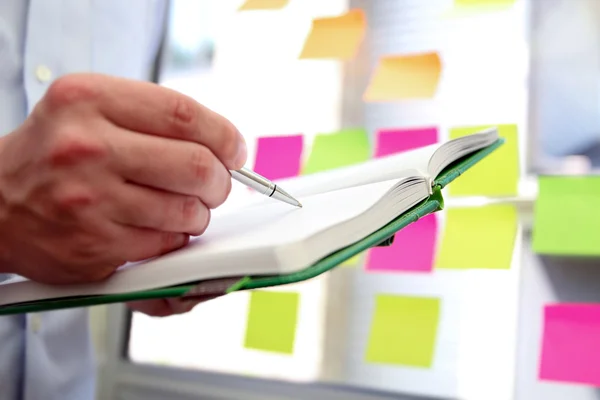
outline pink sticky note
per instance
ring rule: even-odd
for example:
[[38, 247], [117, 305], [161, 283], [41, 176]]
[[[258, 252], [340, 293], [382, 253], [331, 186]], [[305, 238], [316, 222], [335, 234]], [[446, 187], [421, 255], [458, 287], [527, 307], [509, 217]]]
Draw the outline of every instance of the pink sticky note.
[[437, 233], [437, 220], [435, 214], [430, 214], [413, 223], [396, 233], [393, 244], [387, 247], [376, 247], [369, 250], [366, 259], [366, 270], [372, 272], [388, 272], [392, 271], [417, 272], [431, 272], [433, 267], [434, 255]]
[[438, 141], [438, 132], [436, 127], [428, 127], [426, 128], [402, 129], [388, 129], [377, 131], [375, 156], [380, 157], [405, 151], [411, 150], [429, 145], [434, 144]]
[[303, 148], [303, 136], [299, 134], [297, 135], [262, 137], [258, 139], [254, 171], [269, 179], [274, 180], [298, 176], [300, 171], [301, 159]]
[[544, 312], [544, 330], [539, 375], [541, 380], [547, 380], [586, 384], [600, 387], [600, 305], [590, 304], [560, 304], [546, 306]]

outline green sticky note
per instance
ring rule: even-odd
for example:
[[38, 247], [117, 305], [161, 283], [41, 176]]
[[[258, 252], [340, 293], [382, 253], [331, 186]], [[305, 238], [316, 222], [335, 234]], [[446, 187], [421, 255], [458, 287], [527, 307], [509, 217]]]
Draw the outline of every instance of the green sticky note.
[[491, 205], [482, 207], [462, 208], [448, 208], [440, 249], [436, 259], [436, 268], [449, 269], [510, 269], [517, 229], [517, 211], [513, 205]]
[[366, 361], [372, 363], [378, 363], [399, 365], [415, 367], [430, 368], [433, 363], [440, 311], [440, 300], [436, 298], [402, 296], [385, 294], [379, 294], [375, 300], [375, 309], [370, 330], [366, 352]]
[[253, 291], [250, 295], [249, 310], [245, 340], [245, 348], [288, 354], [293, 354], [298, 314], [299, 298], [299, 294], [294, 292], [264, 291]]
[[600, 240], [598, 236], [600, 225], [600, 176], [548, 176], [539, 178], [538, 193], [534, 211], [533, 240], [533, 248], [536, 253], [559, 255], [600, 255]]
[[371, 150], [369, 138], [365, 129], [346, 129], [335, 133], [316, 135], [313, 142], [311, 152], [302, 170], [303, 175], [310, 174], [323, 171], [347, 166], [367, 161], [371, 156]]
[[516, 125], [489, 125], [485, 126], [464, 127], [450, 129], [450, 138], [452, 139], [472, 134], [494, 126], [498, 128], [499, 135], [505, 139], [505, 143], [491, 154], [471, 168], [449, 185], [449, 194], [453, 196], [513, 196], [517, 194], [517, 189], [519, 174], [518, 137]]

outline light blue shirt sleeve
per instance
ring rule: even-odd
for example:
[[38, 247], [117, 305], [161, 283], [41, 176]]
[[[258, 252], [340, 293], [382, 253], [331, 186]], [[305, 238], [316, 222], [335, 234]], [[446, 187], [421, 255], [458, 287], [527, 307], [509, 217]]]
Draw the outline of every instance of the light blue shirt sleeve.
[[[161, 33], [166, 2], [162, 0], [1, 0], [0, 6], [0, 135], [7, 134], [20, 125], [43, 95], [54, 79], [66, 74], [78, 72], [96, 72], [146, 81], [150, 76]], [[96, 365], [90, 336], [88, 314], [85, 308], [34, 314], [0, 317], [0, 400], [94, 400]]]

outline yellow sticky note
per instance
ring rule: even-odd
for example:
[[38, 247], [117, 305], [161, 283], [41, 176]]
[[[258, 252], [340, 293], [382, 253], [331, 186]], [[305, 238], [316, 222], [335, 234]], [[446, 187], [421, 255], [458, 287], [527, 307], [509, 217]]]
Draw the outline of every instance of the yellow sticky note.
[[325, 18], [321, 18], [313, 20], [311, 30], [302, 50], [300, 57], [302, 59], [341, 59], [346, 60], [354, 57], [360, 44], [363, 39], [366, 28], [366, 19], [363, 10], [358, 9], [354, 9], [341, 16]]
[[284, 7], [288, 4], [289, 0], [246, 0], [239, 9], [239, 11], [246, 10], [267, 10], [280, 9]]
[[293, 354], [298, 315], [299, 299], [299, 294], [295, 292], [263, 291], [253, 291], [250, 295], [250, 301], [245, 340], [245, 348], [247, 348], [287, 354]]
[[513, 205], [491, 205], [481, 207], [457, 208], [451, 208], [447, 210], [445, 226], [439, 251], [436, 258], [435, 267], [439, 269], [510, 269], [517, 229], [517, 211]]
[[375, 309], [370, 330], [366, 352], [366, 361], [372, 363], [379, 363], [428, 368], [432, 367], [440, 313], [440, 300], [436, 298], [402, 296], [386, 294], [380, 294], [375, 298]]
[[350, 258], [341, 264], [340, 265], [340, 266], [353, 267], [358, 265], [362, 260], [363, 254], [365, 253], [359, 253]]
[[347, 166], [358, 163], [367, 161], [371, 155], [371, 151], [370, 142], [366, 130], [362, 129], [346, 129], [338, 132], [327, 134], [319, 134], [315, 136], [312, 146], [311, 152], [302, 170], [303, 175], [314, 173]]
[[449, 185], [449, 194], [453, 196], [513, 196], [517, 194], [519, 174], [518, 135], [517, 126], [512, 124], [493, 125], [451, 128], [450, 133], [450, 139], [456, 138], [472, 134], [487, 128], [494, 126], [498, 128], [499, 135], [505, 139], [505, 143], [491, 154], [471, 168]]
[[498, 12], [502, 12], [508, 10], [514, 6], [517, 0], [455, 0], [452, 8], [442, 14], [442, 18], [447, 18], [451, 19], [454, 18], [471, 17], [480, 14]]
[[538, 193], [534, 211], [533, 238], [533, 248], [536, 253], [558, 255], [571, 255], [594, 256], [600, 255], [600, 240], [597, 235], [600, 225], [600, 176], [539, 176]]
[[432, 98], [436, 93], [441, 72], [441, 61], [437, 52], [409, 55], [390, 55], [381, 58], [363, 97], [365, 101], [388, 101], [414, 99]]
[[468, 8], [483, 9], [487, 8], [494, 9], [500, 9], [512, 7], [516, 2], [516, 0], [454, 0], [454, 7], [458, 9], [464, 9]]

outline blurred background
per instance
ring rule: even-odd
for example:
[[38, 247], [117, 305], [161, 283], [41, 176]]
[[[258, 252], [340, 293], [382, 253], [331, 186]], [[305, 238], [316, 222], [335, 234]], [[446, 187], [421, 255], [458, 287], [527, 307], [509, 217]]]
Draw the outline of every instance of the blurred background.
[[[591, 307], [600, 302], [600, 266], [593, 251], [574, 246], [563, 249], [543, 235], [547, 233], [594, 247], [592, 211], [600, 197], [587, 183], [600, 165], [600, 0], [264, 0], [259, 10], [244, 9], [245, 0], [171, 0], [168, 32], [162, 56], [159, 83], [189, 95], [232, 120], [246, 137], [250, 154], [248, 166], [258, 166], [262, 138], [303, 136], [299, 163], [305, 162], [318, 135], [341, 133], [340, 152], [352, 152], [342, 133], [359, 130], [369, 138], [369, 154], [374, 154], [384, 132], [395, 132], [408, 141], [434, 132], [433, 143], [450, 139], [462, 127], [500, 126], [508, 145], [478, 173], [498, 182], [495, 191], [471, 186], [446, 195], [446, 209], [417, 236], [431, 257], [412, 267], [396, 261], [406, 259], [401, 248], [377, 255], [367, 254], [310, 281], [271, 290], [299, 293], [291, 353], [248, 347], [244, 338], [253, 311], [252, 293], [235, 293], [204, 304], [185, 315], [159, 319], [130, 313], [121, 305], [93, 308], [91, 316], [100, 367], [98, 399], [439, 399], [600, 400], [600, 347], [572, 348], [568, 344], [591, 337], [600, 342], [600, 319], [577, 319], [566, 312], [553, 319], [552, 307]], [[390, 92], [404, 76], [395, 73], [390, 60], [432, 53], [440, 60], [433, 94], [411, 98]], [[355, 16], [338, 23], [341, 50], [353, 46], [349, 37], [362, 32], [349, 56], [319, 55], [320, 48], [307, 55], [309, 40], [326, 41], [316, 21], [350, 14]], [[379, 318], [383, 296], [434, 300], [439, 306], [436, 316], [420, 314]], [[433, 340], [396, 344], [391, 333], [384, 342], [372, 343], [375, 328], [394, 333], [401, 324], [417, 325]], [[380, 363], [368, 358], [372, 346], [394, 353], [397, 346], [414, 346], [414, 357]], [[236, 185], [225, 208], [244, 201], [249, 192]], [[581, 193], [565, 192], [569, 179], [578, 180]], [[279, 324], [275, 318], [263, 328], [276, 333]], [[539, 184], [541, 176], [550, 178], [544, 192]], [[377, 80], [387, 64], [391, 76]], [[444, 244], [451, 232], [457, 240]]]

